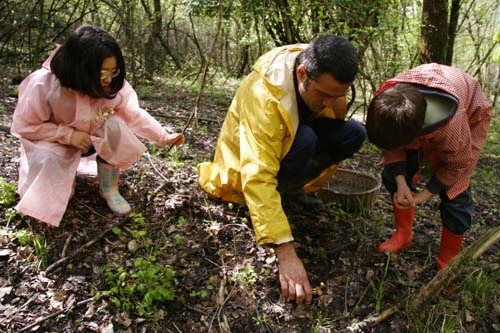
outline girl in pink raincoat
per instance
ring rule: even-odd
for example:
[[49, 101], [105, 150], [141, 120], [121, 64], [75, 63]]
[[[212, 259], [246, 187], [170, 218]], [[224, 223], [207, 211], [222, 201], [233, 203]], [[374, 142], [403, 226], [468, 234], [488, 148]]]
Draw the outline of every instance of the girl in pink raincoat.
[[137, 94], [125, 79], [125, 65], [120, 47], [110, 34], [96, 26], [84, 25], [72, 33], [65, 42], [44, 63], [42, 68], [29, 75], [20, 85], [18, 103], [14, 112], [11, 132], [21, 140], [21, 149], [18, 190], [20, 200], [16, 207], [18, 211], [54, 226], [58, 226], [63, 216], [72, 193], [72, 187], [81, 157], [97, 153], [97, 170], [101, 195], [115, 215], [124, 216], [130, 213], [131, 207], [118, 191], [118, 172], [129, 167], [147, 150], [136, 135], [162, 146], [169, 144], [182, 145], [185, 137], [179, 133], [170, 135], [155, 119], [139, 106]]

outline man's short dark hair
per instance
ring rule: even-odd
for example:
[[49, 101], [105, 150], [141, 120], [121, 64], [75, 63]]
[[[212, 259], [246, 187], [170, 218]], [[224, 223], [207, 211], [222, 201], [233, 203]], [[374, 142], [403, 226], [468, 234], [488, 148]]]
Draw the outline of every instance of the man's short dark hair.
[[307, 70], [308, 78], [312, 80], [316, 79], [322, 74], [327, 73], [332, 75], [339, 83], [349, 83], [353, 82], [357, 74], [358, 68], [358, 62], [357, 51], [349, 40], [340, 36], [329, 34], [321, 35], [311, 42], [307, 48], [303, 50], [299, 56], [299, 64], [303, 64]]
[[[120, 47], [114, 38], [107, 32], [99, 27], [88, 25], [83, 25], [69, 35], [67, 39], [57, 51], [52, 60], [50, 65], [52, 71], [60, 81], [62, 86], [81, 92], [93, 98], [113, 98], [116, 94], [123, 86], [126, 74], [123, 56]], [[116, 59], [118, 68], [120, 72], [118, 76], [112, 80], [110, 87], [110, 91], [106, 92], [101, 85], [100, 72], [103, 61], [113, 55]]]
[[399, 83], [378, 94], [371, 102], [368, 108], [366, 123], [365, 124], [369, 141], [382, 149], [391, 150], [405, 146], [422, 133], [422, 129], [424, 122], [427, 103], [423, 95], [417, 88], [410, 84], [403, 83]]

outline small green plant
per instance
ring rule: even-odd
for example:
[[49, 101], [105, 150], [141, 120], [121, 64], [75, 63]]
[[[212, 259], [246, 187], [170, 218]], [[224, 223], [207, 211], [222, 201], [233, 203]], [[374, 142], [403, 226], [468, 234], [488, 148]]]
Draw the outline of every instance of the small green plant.
[[230, 281], [234, 283], [239, 283], [246, 287], [247, 288], [251, 287], [256, 283], [258, 278], [258, 274], [256, 272], [254, 267], [250, 266], [245, 266], [245, 267], [239, 270], [233, 272], [230, 277]]
[[268, 317], [259, 315], [255, 315], [257, 316], [253, 316], [252, 319], [256, 325], [260, 326], [263, 325], [267, 324], [268, 320]]
[[[131, 227], [123, 227], [123, 229], [127, 231], [133, 239], [139, 239], [143, 238], [147, 235], [147, 231], [145, 227], [145, 219], [143, 215], [139, 213], [132, 212], [129, 216], [134, 223]], [[117, 227], [112, 227], [112, 231], [115, 235], [120, 236], [122, 241], [124, 242], [127, 240], [125, 234], [123, 233], [121, 228]]]
[[389, 256], [388, 254], [384, 272], [384, 273], [380, 282], [378, 286], [377, 286], [373, 280], [369, 281], [373, 294], [375, 301], [375, 311], [379, 314], [382, 306], [382, 301], [384, 297], [385, 293], [385, 289], [384, 284], [385, 280], [388, 270], [391, 258], [390, 254]]
[[30, 242], [33, 236], [33, 234], [29, 231], [25, 229], [21, 229], [11, 234], [11, 236], [17, 240], [21, 246], [27, 246]]
[[316, 316], [315, 323], [311, 330], [311, 333], [317, 333], [321, 332], [325, 325], [329, 325], [331, 321], [326, 317], [325, 317], [321, 311], [319, 311]]
[[[174, 168], [180, 168], [184, 167], [185, 163], [183, 160], [182, 153], [181, 155], [181, 150], [176, 147], [173, 147], [169, 152], [166, 157], [168, 165]], [[186, 148], [187, 150], [188, 148], [186, 144], [182, 146]]]
[[477, 316], [486, 315], [490, 310], [495, 298], [500, 299], [499, 283], [500, 279], [500, 269], [489, 273], [482, 270], [478, 270], [471, 273], [461, 282], [460, 289], [464, 290], [461, 292], [462, 304]]
[[2, 177], [0, 177], [0, 204], [4, 205], [5, 206], [9, 206], [13, 204], [16, 200], [16, 198], [15, 193], [17, 184], [13, 181], [8, 181]]
[[203, 299], [207, 297], [210, 291], [214, 289], [212, 285], [211, 284], [207, 284], [209, 285], [203, 286], [198, 290], [194, 290], [189, 293], [189, 296], [192, 297], [199, 297]]
[[19, 216], [23, 216], [23, 214], [18, 211], [14, 208], [10, 207], [12, 208], [7, 208], [4, 213], [5, 217], [8, 221], [12, 220], [14, 217]]
[[174, 300], [175, 292], [173, 285], [173, 275], [175, 273], [170, 265], [159, 265], [155, 263], [156, 258], [151, 256], [146, 259], [140, 258], [135, 258], [133, 268], [128, 270], [123, 267], [109, 267], [105, 269], [105, 280], [110, 289], [101, 293], [104, 296], [109, 296], [113, 305], [122, 310], [134, 312], [141, 316], [150, 317], [158, 310], [159, 303]]
[[38, 259], [38, 264], [39, 268], [45, 268], [47, 264], [50, 251], [50, 247], [45, 238], [37, 234], [35, 234], [33, 238], [32, 243], [34, 251], [35, 254]]
[[33, 248], [33, 252], [37, 259], [38, 264], [38, 268], [45, 268], [48, 261], [48, 257], [50, 253], [50, 246], [42, 235], [34, 234], [30, 231], [25, 229], [21, 229], [11, 234], [11, 237], [17, 240], [21, 246], [30, 246]]
[[185, 217], [183, 216], [179, 216], [178, 220], [177, 221], [177, 225], [181, 228], [182, 228], [186, 225], [187, 221]]

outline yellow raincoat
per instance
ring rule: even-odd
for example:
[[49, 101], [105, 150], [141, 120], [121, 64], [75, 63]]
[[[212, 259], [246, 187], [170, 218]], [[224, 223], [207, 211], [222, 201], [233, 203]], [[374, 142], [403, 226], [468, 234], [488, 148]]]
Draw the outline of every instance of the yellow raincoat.
[[[261, 244], [281, 244], [293, 240], [290, 226], [282, 208], [280, 195], [277, 189], [277, 177], [281, 160], [286, 156], [293, 142], [299, 123], [299, 117], [293, 75], [295, 59], [308, 44], [296, 44], [276, 48], [260, 57], [253, 67], [253, 71], [243, 80], [229, 108], [218, 139], [214, 161], [198, 164], [199, 184], [210, 196], [220, 198], [226, 201], [244, 203], [248, 206], [257, 242]], [[343, 96], [337, 100], [333, 109], [325, 109], [317, 116], [345, 119], [346, 100]], [[304, 189], [309, 192], [316, 190], [332, 176], [339, 164], [334, 164], [318, 177], [305, 185]]]

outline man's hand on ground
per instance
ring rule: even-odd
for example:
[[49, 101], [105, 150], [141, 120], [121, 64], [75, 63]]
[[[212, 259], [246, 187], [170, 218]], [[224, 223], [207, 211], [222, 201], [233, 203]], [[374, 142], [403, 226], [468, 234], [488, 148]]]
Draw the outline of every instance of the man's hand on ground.
[[307, 275], [307, 273], [301, 260], [299, 259], [291, 242], [282, 244], [275, 248], [275, 250], [279, 263], [279, 276], [282, 295], [290, 300], [295, 300], [297, 304], [301, 304], [305, 301], [306, 304], [311, 304], [312, 300], [312, 290]]

